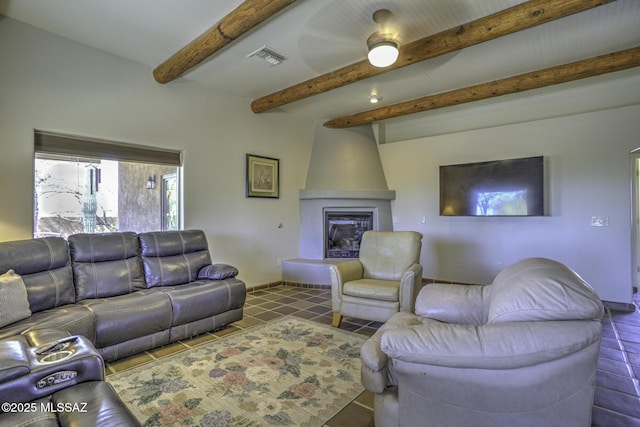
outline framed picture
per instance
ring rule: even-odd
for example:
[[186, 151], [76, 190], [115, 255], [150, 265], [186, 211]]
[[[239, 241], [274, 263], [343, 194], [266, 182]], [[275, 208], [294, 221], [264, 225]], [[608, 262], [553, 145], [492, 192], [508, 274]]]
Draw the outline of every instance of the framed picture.
[[246, 196], [249, 197], [274, 198], [279, 198], [279, 159], [259, 156], [251, 154], [246, 154], [247, 185]]

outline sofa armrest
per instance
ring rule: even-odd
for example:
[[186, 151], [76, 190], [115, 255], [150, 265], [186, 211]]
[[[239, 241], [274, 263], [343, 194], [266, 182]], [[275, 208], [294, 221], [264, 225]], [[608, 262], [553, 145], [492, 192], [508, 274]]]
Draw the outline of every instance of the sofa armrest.
[[25, 375], [29, 373], [30, 368], [26, 350], [22, 342], [17, 340], [0, 342], [0, 384], [4, 383]]
[[[73, 341], [48, 352], [38, 353], [39, 349], [43, 350], [50, 346], [46, 344], [38, 347], [25, 347], [24, 342], [19, 340], [4, 341], [3, 346], [8, 346], [6, 357], [12, 358], [15, 363], [21, 371], [7, 371], [4, 380], [0, 382], [0, 402], [16, 403], [23, 402], [29, 402], [73, 385], [88, 381], [104, 380], [104, 365], [103, 360], [89, 340], [81, 336], [75, 336]], [[5, 353], [0, 356], [5, 357]]]
[[236, 267], [226, 264], [219, 263], [217, 264], [211, 264], [203, 266], [198, 272], [197, 279], [219, 280], [224, 280], [230, 278], [234, 278], [240, 273]]
[[592, 344], [599, 344], [601, 333], [601, 323], [597, 321], [560, 321], [538, 322], [519, 322], [507, 324], [491, 324], [479, 326], [450, 324], [423, 317], [420, 324], [391, 330], [383, 334], [380, 343], [381, 349], [388, 357], [408, 362], [447, 367], [489, 369], [513, 369], [551, 361], [576, 352]]
[[419, 323], [419, 318], [409, 313], [403, 312], [399, 312], [394, 315], [367, 340], [362, 347], [360, 352], [362, 361], [361, 372], [361, 381], [364, 387], [368, 390], [375, 393], [382, 393], [388, 386], [397, 386], [398, 384], [394, 370], [388, 357], [381, 349], [381, 341], [383, 336], [390, 331], [407, 327]]
[[47, 343], [61, 339], [72, 335], [65, 330], [54, 328], [43, 328], [41, 329], [35, 329], [26, 331], [20, 335], [27, 344], [26, 347], [37, 347]]
[[415, 314], [425, 317], [449, 323], [473, 325], [481, 325], [486, 323], [488, 310], [486, 303], [490, 287], [479, 285], [464, 285], [433, 283], [422, 288], [416, 300], [415, 307]]
[[70, 336], [67, 332], [57, 329], [41, 329], [24, 332], [25, 333], [0, 341], [0, 384], [7, 382], [26, 375], [31, 371], [31, 363], [28, 354], [28, 348], [34, 347]]
[[0, 414], [0, 425], [13, 426], [100, 426], [136, 427], [141, 425], [119, 397], [111, 385], [104, 381], [90, 381], [64, 389], [22, 407], [30, 410], [6, 412]]

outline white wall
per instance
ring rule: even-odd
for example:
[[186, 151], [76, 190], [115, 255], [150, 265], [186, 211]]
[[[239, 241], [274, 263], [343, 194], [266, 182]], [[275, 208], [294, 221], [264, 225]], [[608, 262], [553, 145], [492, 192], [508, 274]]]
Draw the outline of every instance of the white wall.
[[[28, 238], [32, 236], [33, 182], [33, 129], [38, 129], [185, 150], [185, 228], [204, 228], [209, 239], [214, 261], [235, 264], [249, 286], [282, 280], [277, 258], [295, 258], [298, 254], [300, 229], [299, 190], [303, 189], [316, 125], [290, 114], [251, 114], [248, 100], [211, 91], [184, 78], [163, 86], [154, 82], [149, 68], [32, 28], [11, 19], [0, 17], [0, 214], [0, 240]], [[640, 146], [640, 105], [440, 135], [379, 146], [388, 187], [397, 191], [392, 214], [398, 218], [395, 229], [414, 229], [424, 233], [422, 260], [426, 277], [487, 284], [495, 275], [497, 263], [507, 265], [525, 256], [547, 256], [567, 263], [587, 279], [606, 301], [631, 302], [630, 151]], [[451, 218], [438, 216], [438, 165], [524, 156], [544, 155], [548, 161], [549, 216], [534, 218]], [[281, 159], [281, 199], [245, 199], [245, 153], [263, 154]], [[610, 227], [590, 227], [591, 216], [609, 216]], [[454, 265], [458, 257], [463, 265]], [[447, 119], [456, 121], [455, 113]]]
[[[640, 105], [422, 138], [379, 146], [388, 186], [397, 190], [393, 209], [397, 222], [394, 229], [412, 229], [424, 233], [422, 259], [424, 277], [470, 283], [489, 283], [498, 272], [498, 264], [508, 265], [524, 257], [539, 256], [552, 258], [568, 264], [586, 279], [604, 300], [631, 303], [632, 284], [631, 235], [630, 151], [640, 146]], [[548, 216], [505, 218], [439, 217], [439, 165], [531, 156], [544, 155], [546, 164]], [[609, 216], [609, 227], [590, 227], [591, 216]]]
[[[250, 110], [248, 100], [212, 91], [183, 78], [166, 85], [156, 84], [149, 67], [111, 55], [33, 28], [7, 18], [0, 18], [0, 142], [0, 240], [31, 238], [33, 228], [33, 130], [38, 129], [132, 143], [184, 150], [184, 180], [185, 228], [202, 228], [207, 233], [214, 261], [231, 263], [239, 268], [241, 277], [249, 286], [280, 281], [281, 271], [276, 259], [297, 256], [299, 237], [299, 189], [303, 188], [316, 124], [288, 114], [255, 115]], [[245, 199], [245, 153], [250, 153], [279, 158], [281, 163], [280, 199]]]

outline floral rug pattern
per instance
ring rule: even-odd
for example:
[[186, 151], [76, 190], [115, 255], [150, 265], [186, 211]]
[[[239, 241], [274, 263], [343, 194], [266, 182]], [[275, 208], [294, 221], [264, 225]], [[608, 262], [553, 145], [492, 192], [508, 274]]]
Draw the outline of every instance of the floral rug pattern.
[[363, 391], [360, 381], [360, 349], [366, 337], [309, 321], [292, 317], [285, 317], [229, 335], [217, 340], [151, 363], [106, 377], [122, 399], [144, 426], [190, 426], [195, 425], [217, 427], [303, 426], [316, 427], [326, 422]]

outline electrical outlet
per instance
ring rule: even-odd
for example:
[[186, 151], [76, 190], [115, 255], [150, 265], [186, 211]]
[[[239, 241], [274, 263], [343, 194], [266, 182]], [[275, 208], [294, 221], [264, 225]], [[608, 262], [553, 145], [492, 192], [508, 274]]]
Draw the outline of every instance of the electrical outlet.
[[462, 259], [460, 258], [456, 258], [456, 267], [461, 267], [462, 265]]
[[277, 265], [278, 267], [282, 266], [282, 259], [283, 258], [279, 257], [277, 259]]
[[591, 218], [591, 226], [596, 227], [605, 227], [609, 226], [609, 217], [607, 216], [597, 217], [595, 216]]
[[420, 222], [423, 224], [427, 223], [426, 222], [426, 216], [422, 216]]

